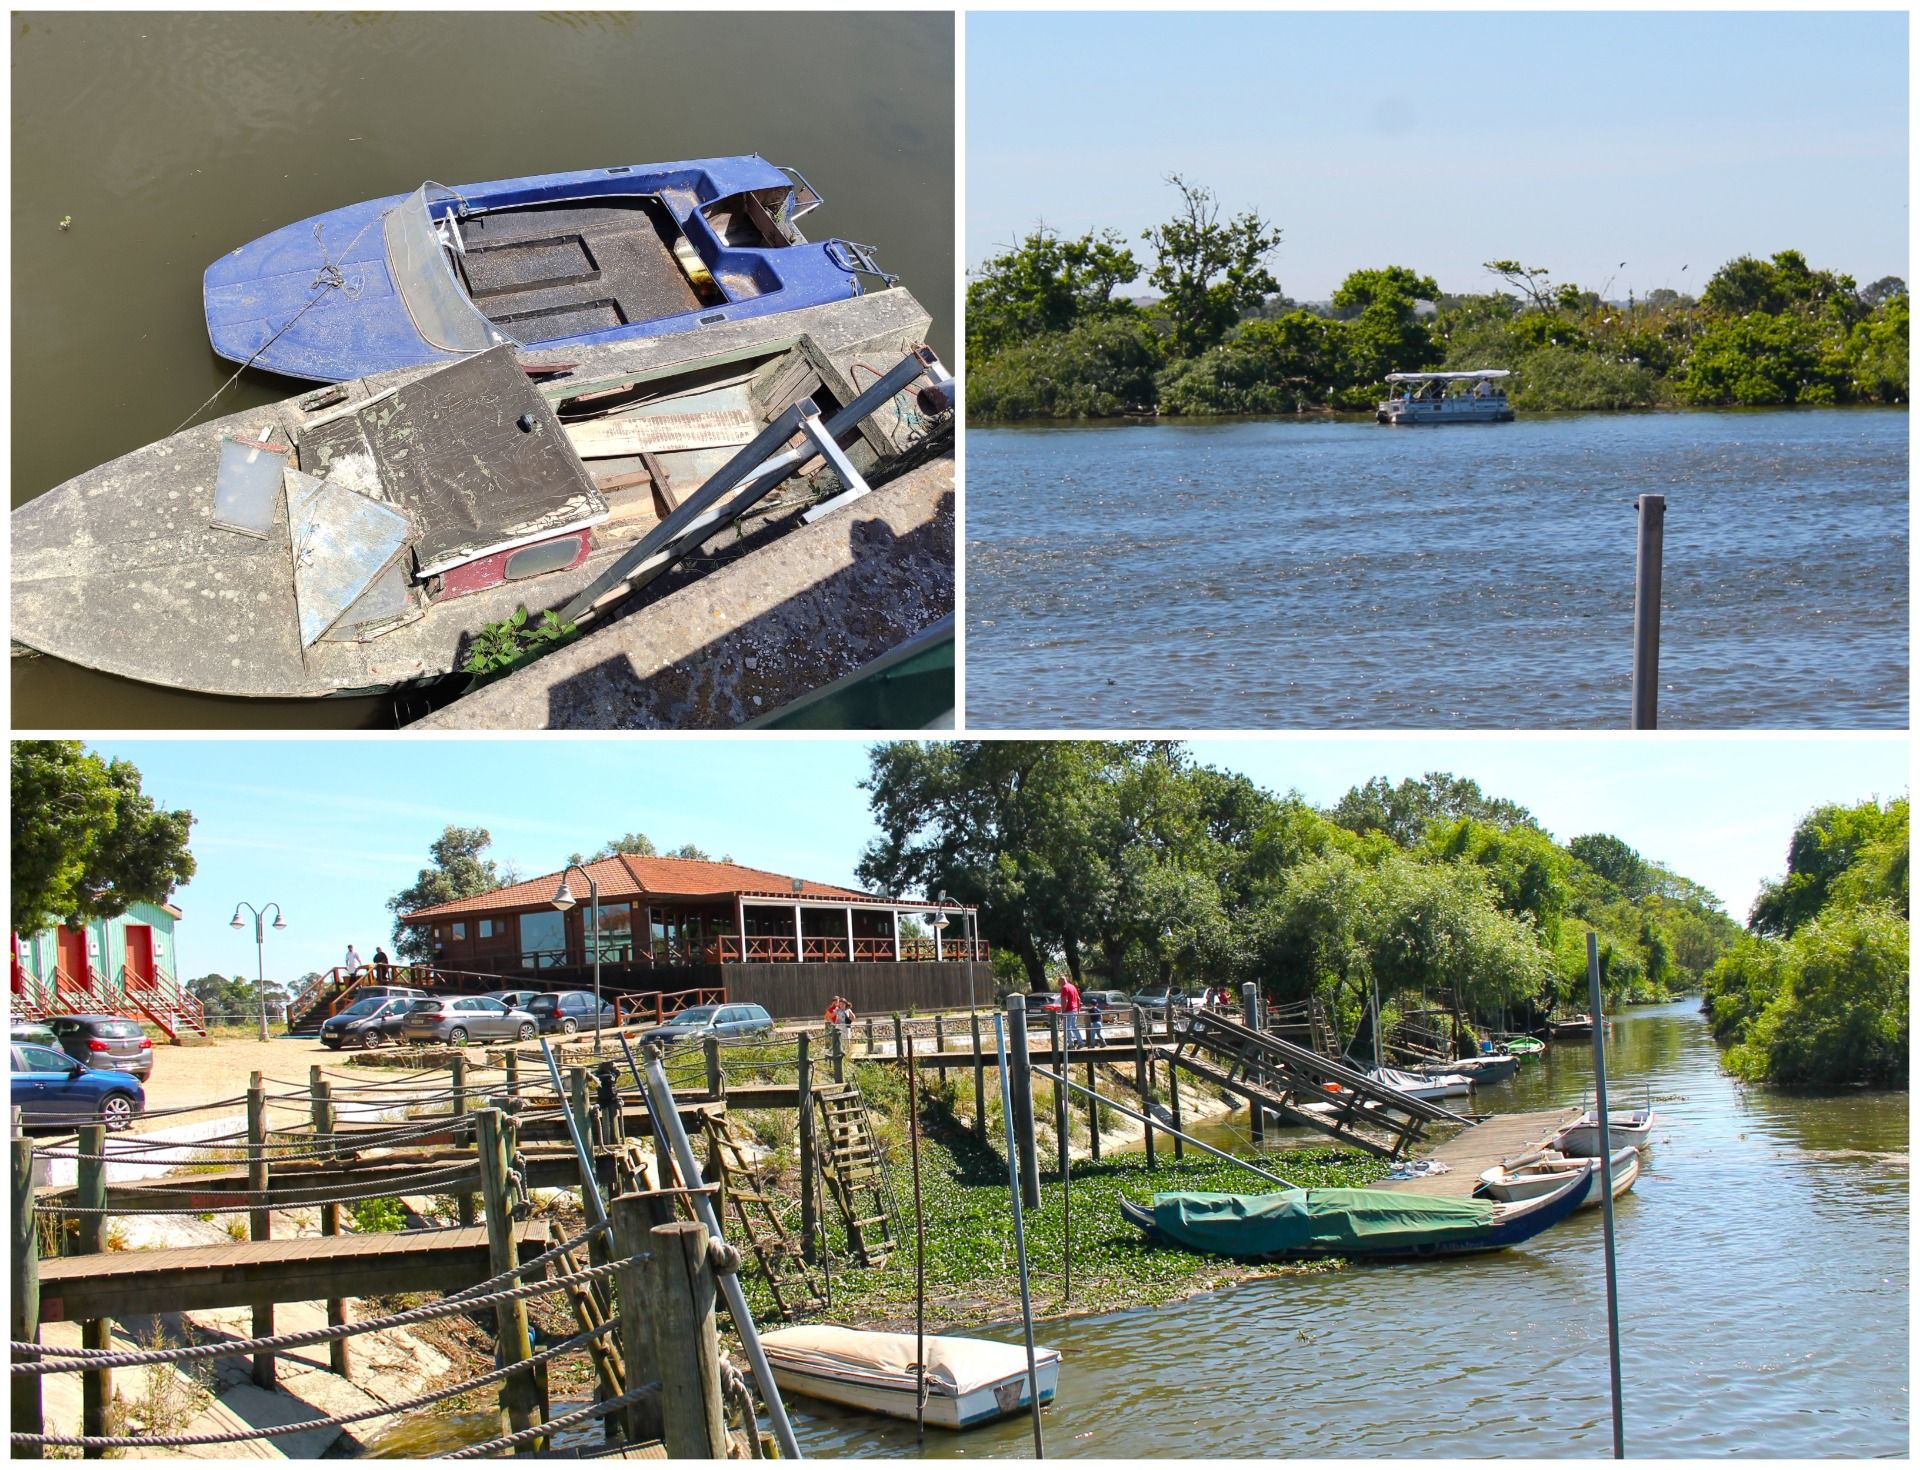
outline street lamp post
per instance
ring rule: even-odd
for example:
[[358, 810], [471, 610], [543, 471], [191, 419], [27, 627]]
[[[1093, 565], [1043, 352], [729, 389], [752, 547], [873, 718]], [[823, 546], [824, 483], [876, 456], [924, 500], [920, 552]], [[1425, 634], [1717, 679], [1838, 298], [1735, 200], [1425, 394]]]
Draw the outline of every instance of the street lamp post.
[[[600, 921], [599, 894], [597, 884], [585, 867], [579, 866], [589, 886], [590, 926], [586, 939], [592, 951], [593, 974], [593, 991], [595, 1002], [594, 1033], [594, 1049], [596, 1058], [600, 1057], [602, 1049]], [[553, 908], [564, 914], [577, 902], [567, 881], [567, 875], [578, 865], [571, 865], [562, 873], [560, 882], [550, 902]]]
[[272, 927], [279, 931], [287, 927], [277, 902], [270, 902], [264, 911], [242, 900], [236, 907], [229, 927], [243, 929], [240, 911], [244, 908], [253, 914], [256, 937], [257, 965], [257, 987], [259, 1003], [259, 1040], [268, 1041], [267, 1000], [264, 983], [264, 949], [265, 911], [271, 911], [274, 915]]
[[[970, 913], [965, 915], [967, 922], [964, 927], [967, 933], [967, 962], [969, 986], [969, 1007], [970, 1011], [976, 1008], [975, 978], [975, 966], [976, 950], [972, 931], [972, 917]], [[936, 921], [936, 927], [944, 930], [949, 922], [944, 912], [940, 912]], [[950, 905], [952, 901], [946, 891], [942, 890], [936, 898], [941, 905]]]

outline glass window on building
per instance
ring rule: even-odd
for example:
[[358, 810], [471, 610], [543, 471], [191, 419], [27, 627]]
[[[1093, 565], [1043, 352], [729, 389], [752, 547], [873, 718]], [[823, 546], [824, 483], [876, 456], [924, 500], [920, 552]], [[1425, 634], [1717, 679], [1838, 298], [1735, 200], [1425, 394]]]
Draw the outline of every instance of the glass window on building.
[[[600, 956], [603, 961], [624, 961], [630, 957], [633, 944], [634, 911], [632, 903], [602, 903], [599, 910], [599, 926], [596, 938]], [[587, 924], [592, 923], [592, 913], [590, 907], [582, 910]]]
[[565, 914], [549, 909], [530, 912], [520, 916], [521, 965], [531, 969], [550, 968], [565, 962], [566, 938]]

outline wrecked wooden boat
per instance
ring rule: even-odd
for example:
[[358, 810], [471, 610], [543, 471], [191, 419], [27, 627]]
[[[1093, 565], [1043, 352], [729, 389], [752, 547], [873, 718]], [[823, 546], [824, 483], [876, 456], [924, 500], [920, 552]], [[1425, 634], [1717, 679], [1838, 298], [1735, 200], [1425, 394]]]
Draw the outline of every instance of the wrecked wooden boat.
[[796, 222], [823, 201], [798, 173], [750, 155], [532, 176], [450, 188], [430, 182], [409, 193], [350, 205], [285, 226], [228, 253], [206, 269], [203, 286], [204, 315], [214, 351], [228, 359], [295, 377], [336, 381], [458, 359], [503, 344], [573, 348], [689, 331], [841, 300], [893, 282], [874, 262], [872, 247], [840, 239], [808, 242]]
[[72, 479], [12, 512], [12, 636], [17, 644], [96, 670], [206, 694], [283, 698], [370, 693], [439, 679], [462, 668], [476, 642], [525, 606], [535, 623], [549, 610], [576, 624], [602, 617], [677, 559], [731, 527], [799, 469], [834, 499], [788, 490], [775, 501], [789, 518], [814, 518], [864, 491], [862, 473], [907, 451], [938, 424], [953, 384], [923, 343], [929, 317], [907, 291], [893, 289], [759, 321], [724, 324], [708, 331], [579, 350], [564, 368], [498, 347], [451, 365], [356, 380], [192, 428]]
[[953, 1336], [926, 1336], [923, 1369], [916, 1373], [916, 1337], [913, 1333], [871, 1331], [824, 1325], [803, 1325], [762, 1333], [761, 1341], [776, 1381], [782, 1390], [912, 1422], [917, 1418], [922, 1376], [926, 1390], [925, 1421], [929, 1426], [960, 1430], [1006, 1417], [1030, 1406], [1036, 1384], [1042, 1405], [1054, 1399], [1061, 1356], [1056, 1349], [1038, 1348], [1031, 1374], [1024, 1347], [982, 1339]]

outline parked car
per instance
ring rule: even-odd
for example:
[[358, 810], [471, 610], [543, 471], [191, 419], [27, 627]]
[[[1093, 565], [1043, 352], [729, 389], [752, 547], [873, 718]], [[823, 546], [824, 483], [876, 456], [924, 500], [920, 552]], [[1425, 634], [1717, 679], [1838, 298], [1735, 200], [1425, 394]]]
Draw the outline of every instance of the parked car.
[[1118, 1009], [1123, 1010], [1131, 1006], [1134, 1002], [1128, 994], [1122, 991], [1108, 989], [1083, 992], [1083, 1007], [1091, 1007], [1097, 997], [1104, 1010], [1111, 1011]]
[[[526, 1008], [537, 1023], [541, 1034], [571, 1034], [594, 1028], [594, 996], [588, 992], [574, 991], [542, 992]], [[612, 1001], [603, 999], [600, 1010], [600, 1023], [604, 1029], [616, 1025], [616, 1009]]]
[[58, 1048], [14, 1042], [10, 1048], [11, 1065], [10, 1104], [20, 1110], [23, 1126], [69, 1128], [96, 1120], [115, 1130], [124, 1129], [145, 1109], [144, 1089], [138, 1080], [122, 1070], [91, 1068]]
[[324, 1021], [319, 1030], [318, 1039], [329, 1048], [356, 1047], [371, 1049], [387, 1042], [400, 1041], [401, 1023], [420, 997], [364, 997]]
[[680, 1012], [665, 1024], [643, 1033], [643, 1038], [670, 1043], [715, 1036], [724, 1039], [769, 1036], [774, 1032], [772, 1018], [763, 1006], [749, 1002], [693, 1007]]
[[59, 1049], [57, 1040], [51, 1028], [43, 1023], [26, 1021], [12, 1021], [10, 1025], [10, 1042], [34, 1044]]
[[485, 993], [490, 997], [499, 1000], [511, 1009], [530, 1010], [532, 1002], [544, 992], [533, 989], [521, 989], [519, 990], [498, 990]]
[[422, 988], [388, 984], [362, 984], [353, 990], [356, 1004], [364, 1000], [393, 998], [414, 999], [427, 998], [428, 992]]
[[442, 996], [414, 1000], [400, 1021], [399, 1034], [403, 1041], [420, 1043], [433, 1042], [460, 1046], [471, 1040], [532, 1040], [540, 1029], [534, 1017], [526, 1011], [513, 1009], [488, 996]]
[[96, 1014], [70, 1014], [49, 1017], [46, 1023], [53, 1033], [59, 1049], [89, 1068], [121, 1071], [143, 1079], [151, 1075], [153, 1064], [153, 1045], [138, 1022], [117, 1016]]
[[1189, 1009], [1198, 1007], [1200, 999], [1177, 989], [1156, 989], [1134, 993], [1127, 1003], [1153, 1010]]

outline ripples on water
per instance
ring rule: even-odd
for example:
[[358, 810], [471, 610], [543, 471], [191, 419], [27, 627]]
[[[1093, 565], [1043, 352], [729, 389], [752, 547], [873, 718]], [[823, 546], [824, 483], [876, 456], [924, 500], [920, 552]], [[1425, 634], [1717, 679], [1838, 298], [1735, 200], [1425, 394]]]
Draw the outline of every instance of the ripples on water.
[[1660, 721], [1670, 727], [1907, 725], [1908, 418], [1904, 411], [1806, 410], [1717, 413], [1540, 416], [1451, 432], [1392, 431], [1368, 422], [1288, 421], [975, 431], [967, 435], [968, 719], [974, 726], [1220, 728], [1364, 726], [1619, 727], [1628, 722], [1638, 493], [1667, 495]]
[[[1613, 1105], [1639, 1104], [1646, 1088], [1663, 1119], [1641, 1177], [1617, 1213], [1626, 1445], [1630, 1456], [1890, 1456], [1908, 1453], [1907, 1099], [1904, 1094], [1804, 1097], [1740, 1088], [1724, 1076], [1694, 1000], [1623, 1015], [1608, 1053]], [[1039, 1340], [1064, 1351], [1060, 1399], [1045, 1417], [1048, 1454], [1120, 1458], [1427, 1456], [1573, 1457], [1609, 1454], [1611, 1428], [1600, 1214], [1586, 1211], [1518, 1250], [1447, 1263], [1371, 1267], [1255, 1283], [1169, 1307], [1043, 1326]], [[1477, 1107], [1503, 1112], [1582, 1101], [1592, 1074], [1587, 1046], [1560, 1044], [1511, 1082], [1478, 1095]], [[820, 1408], [795, 1400], [802, 1445], [812, 1455], [910, 1454], [913, 1427]], [[1030, 1423], [1022, 1418], [957, 1436], [928, 1434], [930, 1455], [1029, 1456]]]

